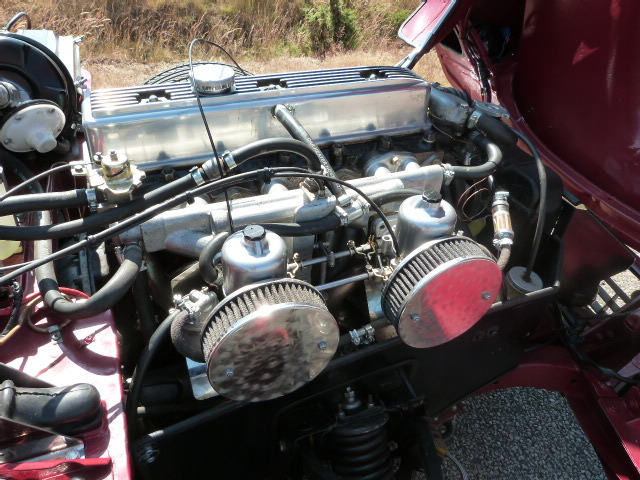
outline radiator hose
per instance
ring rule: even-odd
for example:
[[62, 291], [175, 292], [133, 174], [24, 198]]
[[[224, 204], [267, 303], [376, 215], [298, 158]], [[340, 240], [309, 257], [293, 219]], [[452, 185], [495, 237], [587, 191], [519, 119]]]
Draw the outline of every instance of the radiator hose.
[[[113, 307], [131, 288], [142, 265], [143, 255], [142, 249], [137, 245], [127, 245], [123, 251], [124, 260], [116, 272], [105, 285], [87, 300], [75, 303], [68, 300], [60, 291], [53, 263], [48, 263], [36, 268], [35, 273], [39, 289], [45, 303], [56, 313], [66, 318], [77, 319], [91, 317], [101, 313]], [[45, 258], [52, 254], [52, 240], [41, 240], [34, 242], [34, 259], [40, 259]], [[46, 225], [51, 223], [51, 217], [49, 212], [39, 212], [36, 222]]]

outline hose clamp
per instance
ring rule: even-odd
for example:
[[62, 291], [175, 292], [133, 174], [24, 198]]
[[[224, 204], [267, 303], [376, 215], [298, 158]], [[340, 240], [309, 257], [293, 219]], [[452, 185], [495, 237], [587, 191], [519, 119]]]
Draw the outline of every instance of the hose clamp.
[[97, 196], [95, 188], [88, 188], [90, 189], [86, 189], [86, 196], [87, 200], [91, 213], [96, 213], [98, 209], [98, 203]]
[[206, 181], [203, 176], [202, 173], [201, 169], [199, 167], [195, 167], [191, 169], [190, 173], [193, 179], [197, 186], [200, 186], [207, 182]]
[[455, 177], [455, 173], [452, 166], [449, 164], [444, 163], [440, 165], [443, 169], [443, 179], [444, 185], [448, 185], [452, 182]]
[[228, 170], [236, 169], [237, 165], [233, 156], [230, 151], [225, 151], [222, 155], [222, 159]]
[[468, 119], [467, 126], [468, 129], [474, 129], [477, 125], [483, 113], [478, 110], [474, 110], [471, 114]]

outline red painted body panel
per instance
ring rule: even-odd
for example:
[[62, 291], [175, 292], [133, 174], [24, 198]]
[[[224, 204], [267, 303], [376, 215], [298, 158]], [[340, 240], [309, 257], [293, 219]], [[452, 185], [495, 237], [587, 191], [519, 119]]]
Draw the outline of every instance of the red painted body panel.
[[[94, 317], [74, 321], [62, 330], [63, 343], [54, 344], [48, 335], [36, 332], [25, 325], [0, 349], [0, 361], [18, 370], [57, 386], [85, 383], [93, 384], [100, 393], [105, 408], [105, 416], [102, 427], [79, 436], [85, 444], [86, 460], [55, 461], [0, 465], [0, 477], [21, 479], [32, 478], [71, 478], [79, 476], [87, 480], [108, 479], [126, 480], [132, 477], [128, 451], [118, 342], [112, 312], [108, 311]], [[39, 304], [33, 318], [35, 322], [48, 314]], [[65, 292], [79, 298], [87, 298], [83, 293], [64, 288]], [[25, 298], [25, 303], [33, 298], [33, 294]], [[53, 323], [60, 323], [52, 316]]]
[[[567, 189], [574, 194], [625, 242], [636, 249], [640, 248], [640, 112], [640, 61], [633, 46], [640, 44], [640, 30], [637, 26], [640, 15], [640, 1], [595, 2], [587, 8], [579, 1], [552, 2], [541, 0], [527, 0], [517, 51], [499, 65], [493, 65], [481, 43], [477, 42], [474, 49], [489, 70], [494, 103], [500, 103], [510, 111], [512, 124], [535, 141], [546, 163], [561, 175]], [[436, 48], [446, 74], [452, 85], [470, 92], [474, 98], [482, 98], [475, 62], [465, 55], [459, 55], [440, 44]], [[457, 25], [463, 39], [467, 37], [470, 14]], [[467, 42], [463, 42], [463, 49], [468, 53]]]

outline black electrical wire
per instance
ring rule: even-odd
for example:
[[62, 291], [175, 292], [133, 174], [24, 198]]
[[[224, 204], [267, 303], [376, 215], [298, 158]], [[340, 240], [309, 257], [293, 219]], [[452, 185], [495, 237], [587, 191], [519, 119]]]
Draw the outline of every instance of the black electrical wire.
[[58, 239], [88, 232], [120, 220], [148, 208], [185, 191], [194, 186], [195, 182], [191, 175], [187, 175], [145, 194], [141, 197], [130, 202], [91, 216], [54, 225], [44, 226], [25, 226], [17, 227], [0, 225], [0, 240], [25, 240]]
[[48, 177], [58, 172], [73, 168], [74, 165], [70, 164], [64, 164], [50, 169], [34, 176], [24, 181], [20, 184], [7, 191], [7, 192], [0, 196], [0, 202], [11, 196], [15, 194], [15, 193], [40, 180]]
[[[35, 240], [64, 238], [94, 230], [116, 222], [142, 211], [186, 190], [196, 185], [192, 175], [187, 175], [143, 195], [130, 202], [109, 210], [88, 217], [48, 226], [24, 226], [18, 227], [0, 225], [0, 240], [30, 241]], [[238, 165], [255, 157], [284, 151], [294, 153], [303, 157], [311, 167], [317, 165], [317, 160], [313, 151], [309, 146], [297, 140], [290, 138], [275, 138], [257, 141], [230, 152]], [[12, 171], [20, 173], [20, 178], [28, 178], [30, 173], [19, 160], [8, 157]], [[28, 188], [37, 187], [42, 190], [40, 183], [35, 183]], [[286, 169], [293, 171], [292, 167]]]
[[87, 247], [94, 247], [106, 240], [117, 236], [137, 226], [160, 213], [173, 208], [200, 195], [208, 193], [214, 190], [223, 189], [255, 179], [269, 179], [281, 172], [291, 172], [283, 175], [284, 177], [293, 175], [302, 177], [308, 174], [305, 169], [290, 167], [277, 167], [252, 171], [224, 178], [201, 186], [178, 195], [173, 198], [158, 204], [94, 235], [89, 235], [82, 240], [56, 252], [52, 252], [47, 258], [36, 259], [16, 269], [0, 278], [0, 285], [12, 280], [25, 273], [45, 264], [75, 253]]
[[[19, 178], [22, 182], [26, 182], [34, 176], [34, 175], [24, 163], [12, 154], [6, 150], [0, 149], [0, 162], [5, 169]], [[27, 187], [31, 193], [44, 193], [44, 190], [39, 182], [34, 184], [28, 184]]]
[[[201, 101], [199, 92], [195, 83], [195, 77], [193, 67], [193, 47], [199, 42], [206, 43], [217, 47], [227, 54], [236, 65], [240, 68], [231, 55], [221, 46], [214, 42], [205, 39], [197, 38], [192, 41], [189, 47], [189, 66], [191, 75], [190, 79], [193, 92], [196, 98], [198, 107], [208, 136], [217, 165], [220, 172], [224, 172], [211, 131], [209, 127], [205, 112]], [[231, 233], [234, 229], [229, 196], [227, 190], [224, 191], [225, 200], [227, 207], [227, 214]]]
[[142, 379], [146, 374], [157, 351], [160, 347], [165, 339], [169, 337], [171, 324], [178, 314], [177, 309], [164, 319], [152, 335], [140, 356], [138, 363], [135, 368], [131, 380], [130, 389], [127, 396], [126, 407], [126, 415], [129, 435], [132, 439], [136, 437], [136, 430], [137, 408], [140, 397], [142, 383]]
[[368, 197], [363, 191], [347, 182], [339, 179], [323, 175], [307, 173], [308, 174], [290, 174], [275, 174], [273, 178], [292, 177], [305, 177], [312, 178], [326, 182], [332, 182], [337, 183], [354, 191], [364, 199], [379, 216], [385, 225], [392, 240], [394, 250], [398, 255], [400, 251], [398, 240], [392, 227], [388, 219], [379, 206]]
[[565, 319], [567, 324], [571, 328], [567, 333], [567, 344], [569, 348], [579, 361], [595, 368], [604, 376], [611, 378], [630, 385], [636, 385], [640, 384], [640, 379], [625, 377], [614, 370], [607, 367], [604, 367], [591, 359], [578, 348], [578, 340], [582, 329], [585, 324], [585, 319], [580, 318], [576, 319], [568, 308], [558, 303], [561, 317]]
[[32, 24], [30, 16], [25, 12], [20, 12], [17, 14], [6, 24], [5, 29], [7, 31], [11, 31], [11, 30], [20, 20], [24, 18], [26, 22], [26, 26], [28, 30], [32, 28]]
[[522, 133], [514, 129], [514, 133], [525, 143], [531, 152], [535, 160], [539, 176], [540, 192], [540, 196], [538, 206], [538, 215], [536, 227], [530, 255], [523, 278], [526, 281], [530, 281], [532, 271], [538, 255], [544, 228], [546, 210], [547, 194], [547, 178], [545, 168], [538, 150], [531, 140]]
[[19, 282], [13, 280], [12, 284], [13, 296], [13, 308], [9, 316], [9, 318], [3, 330], [0, 334], [0, 339], [7, 336], [14, 328], [18, 322], [19, 314], [22, 305], [23, 293], [24, 293]]

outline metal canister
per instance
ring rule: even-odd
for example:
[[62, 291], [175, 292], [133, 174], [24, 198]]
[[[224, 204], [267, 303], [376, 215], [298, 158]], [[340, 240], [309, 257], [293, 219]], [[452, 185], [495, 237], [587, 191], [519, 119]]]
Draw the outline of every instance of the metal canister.
[[261, 281], [286, 277], [287, 271], [287, 250], [285, 242], [280, 236], [257, 225], [250, 225], [230, 236], [222, 247], [223, 289], [225, 296], [244, 286]]
[[409, 253], [427, 242], [435, 239], [451, 235], [454, 230], [457, 216], [454, 207], [442, 198], [441, 193], [434, 191], [428, 191], [423, 194], [410, 197], [403, 201], [399, 209], [396, 226], [396, 233], [400, 248], [400, 255], [404, 257]]

